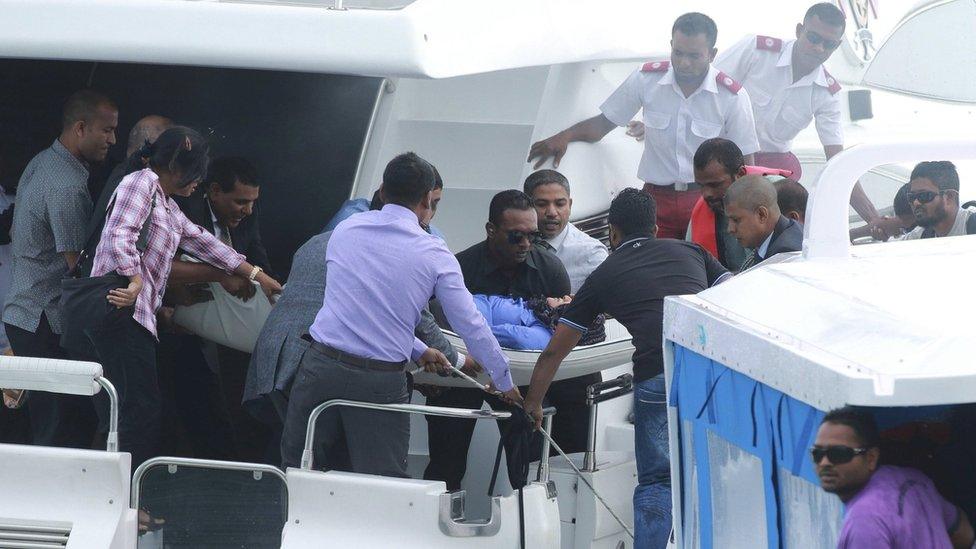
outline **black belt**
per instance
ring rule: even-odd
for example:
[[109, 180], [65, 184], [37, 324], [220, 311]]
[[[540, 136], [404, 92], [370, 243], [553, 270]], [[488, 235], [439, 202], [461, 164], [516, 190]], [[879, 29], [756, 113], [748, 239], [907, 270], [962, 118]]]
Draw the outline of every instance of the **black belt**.
[[384, 371], [402, 371], [407, 361], [391, 362], [365, 358], [336, 349], [330, 346], [316, 341], [308, 334], [304, 334], [302, 338], [310, 343], [311, 348], [327, 356], [344, 364], [364, 369]]
[[[645, 182], [645, 189], [649, 186], [651, 186], [673, 190], [676, 190], [676, 184], [660, 185], [648, 182]], [[700, 191], [700, 185], [695, 182], [686, 183], [687, 187], [685, 191]], [[678, 192], [684, 192], [683, 190]]]

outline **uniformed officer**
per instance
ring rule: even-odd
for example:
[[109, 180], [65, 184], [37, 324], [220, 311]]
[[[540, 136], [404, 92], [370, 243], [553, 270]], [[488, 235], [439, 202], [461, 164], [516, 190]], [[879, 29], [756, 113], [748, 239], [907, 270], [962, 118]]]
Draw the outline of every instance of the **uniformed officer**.
[[650, 62], [632, 74], [600, 107], [602, 113], [532, 145], [528, 160], [538, 158], [536, 169], [551, 157], [556, 168], [571, 141], [597, 142], [617, 126], [625, 126], [642, 107], [646, 130], [645, 148], [638, 170], [638, 177], [646, 183], [644, 187], [656, 200], [659, 237], [684, 238], [693, 206], [701, 193], [694, 181], [692, 158], [699, 145], [708, 138], [725, 137], [736, 143], [746, 156], [746, 163], [752, 164], [752, 153], [759, 150], [752, 109], [747, 92], [730, 76], [710, 65], [716, 54], [717, 27], [712, 19], [702, 13], [687, 13], [677, 19], [672, 28], [671, 60]]
[[[748, 92], [752, 102], [760, 151], [755, 156], [755, 164], [793, 171], [793, 178], [799, 180], [801, 176], [800, 163], [791, 151], [792, 140], [814, 120], [827, 160], [843, 150], [843, 142], [840, 85], [822, 65], [842, 42], [846, 23], [844, 14], [833, 3], [823, 2], [814, 5], [807, 10], [802, 23], [796, 26], [796, 39], [787, 41], [767, 36], [748, 35], [715, 58], [715, 66], [739, 81]], [[851, 204], [865, 220], [870, 221], [878, 217], [878, 213], [858, 183], [852, 195]]]

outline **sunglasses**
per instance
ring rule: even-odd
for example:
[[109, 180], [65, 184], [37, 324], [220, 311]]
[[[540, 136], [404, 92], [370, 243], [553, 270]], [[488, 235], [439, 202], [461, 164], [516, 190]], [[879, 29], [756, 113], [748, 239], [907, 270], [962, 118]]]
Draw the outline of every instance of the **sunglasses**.
[[834, 50], [841, 44], [841, 40], [829, 40], [813, 31], [807, 31], [805, 34], [806, 38], [811, 44], [816, 45], [822, 44], [825, 50]]
[[853, 448], [846, 446], [835, 446], [821, 447], [813, 446], [810, 451], [814, 464], [819, 464], [826, 455], [831, 464], [838, 465], [845, 464], [853, 460], [856, 456], [864, 454], [869, 450], [866, 448]]
[[943, 194], [942, 190], [938, 192], [934, 191], [920, 191], [918, 192], [910, 192], [906, 193], [906, 198], [909, 204], [913, 204], [916, 200], [923, 204], [931, 203], [935, 198]]
[[507, 231], [507, 240], [509, 244], [514, 245], [519, 244], [524, 239], [528, 239], [530, 243], [534, 242], [542, 238], [542, 234], [540, 231], [526, 232], [515, 230]]

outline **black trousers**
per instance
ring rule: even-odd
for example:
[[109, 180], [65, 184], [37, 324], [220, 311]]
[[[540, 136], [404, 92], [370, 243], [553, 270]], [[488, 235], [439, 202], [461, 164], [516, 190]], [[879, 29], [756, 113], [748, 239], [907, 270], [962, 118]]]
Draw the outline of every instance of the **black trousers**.
[[[102, 365], [104, 374], [115, 386], [120, 400], [119, 435], [119, 450], [131, 453], [133, 470], [146, 460], [158, 455], [161, 427], [161, 399], [156, 368], [156, 339], [150, 332], [130, 316], [114, 320], [102, 327], [92, 331], [95, 359]], [[107, 431], [109, 420], [109, 400], [104, 391], [96, 396], [96, 409], [99, 415], [101, 432]]]
[[161, 450], [164, 455], [189, 455], [196, 458], [222, 460], [240, 460], [236, 452], [230, 419], [218, 376], [211, 368], [204, 355], [202, 347], [203, 342], [198, 336], [189, 334], [161, 334], [157, 352], [157, 366], [163, 401], [162, 445]]
[[[408, 403], [407, 378], [403, 371], [377, 371], [351, 366], [310, 348], [303, 354], [290, 396], [281, 443], [282, 468], [296, 467], [300, 464], [310, 412], [318, 405], [328, 400], [341, 399], [384, 404]], [[315, 468], [350, 470], [354, 472], [396, 477], [406, 477], [407, 456], [409, 447], [409, 417], [404, 413], [345, 407], [334, 407], [323, 411], [316, 425]]]
[[[91, 448], [94, 436], [96, 421], [91, 397], [83, 396], [58, 394], [41, 391], [31, 391], [26, 404], [30, 421], [32, 443], [36, 445], [77, 448]], [[58, 334], [53, 332], [43, 313], [37, 328], [33, 333], [5, 322], [5, 330], [13, 352], [17, 356], [62, 359], [68, 358], [66, 352], [60, 347]]]
[[[427, 416], [428, 440], [430, 461], [424, 475], [426, 480], [444, 480], [449, 490], [459, 490], [466, 471], [468, 451], [475, 426], [475, 421]], [[554, 382], [547, 394], [547, 405], [555, 406], [557, 411], [553, 421], [553, 438], [567, 454], [581, 452], [586, 448], [588, 429], [589, 411], [585, 404], [586, 387], [603, 379], [600, 373]], [[499, 400], [477, 389], [451, 388], [439, 395], [427, 399], [427, 405], [459, 408], [478, 409], [486, 402], [493, 408], [501, 409]], [[524, 395], [526, 388], [521, 388]]]

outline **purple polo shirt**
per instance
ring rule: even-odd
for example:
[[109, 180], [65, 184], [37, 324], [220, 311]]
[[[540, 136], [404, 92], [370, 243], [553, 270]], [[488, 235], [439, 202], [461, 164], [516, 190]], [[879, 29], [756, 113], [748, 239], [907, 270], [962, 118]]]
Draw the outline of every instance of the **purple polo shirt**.
[[361, 357], [393, 362], [417, 359], [428, 347], [413, 335], [420, 320], [420, 313], [431, 297], [436, 297], [453, 329], [461, 336], [472, 356], [486, 369], [497, 388], [505, 392], [514, 386], [510, 373], [508, 359], [499, 346], [465, 286], [458, 262], [443, 240], [424, 231], [420, 226], [415, 213], [401, 206], [388, 203], [382, 210], [365, 212], [350, 217], [339, 224], [332, 234], [327, 251], [327, 280], [323, 305], [309, 331], [316, 341]]
[[845, 518], [837, 545], [838, 549], [909, 549], [920, 548], [933, 549], [952, 548], [949, 532], [954, 531], [958, 524], [960, 510], [940, 496], [931, 480], [917, 469], [881, 465], [874, 473], [865, 487], [845, 504]]

